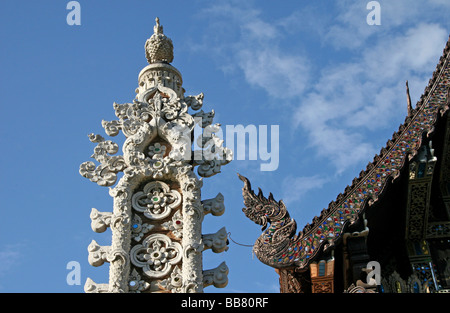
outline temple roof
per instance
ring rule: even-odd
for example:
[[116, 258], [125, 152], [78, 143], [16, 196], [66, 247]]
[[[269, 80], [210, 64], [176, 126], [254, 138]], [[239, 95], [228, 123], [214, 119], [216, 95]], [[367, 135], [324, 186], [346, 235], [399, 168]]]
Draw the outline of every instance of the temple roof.
[[336, 199], [329, 204], [328, 208], [323, 210], [320, 215], [315, 217], [311, 224], [306, 225], [296, 241], [296, 247], [309, 246], [308, 252], [303, 254], [281, 257], [276, 261], [281, 265], [298, 260], [294, 263], [305, 264], [304, 260], [313, 258], [323, 245], [325, 249], [333, 245], [335, 240], [341, 236], [345, 226], [355, 221], [366, 205], [372, 205], [383, 192], [390, 178], [397, 178], [407, 159], [411, 160], [418, 152], [422, 142], [424, 133], [428, 137], [432, 132], [438, 115], [442, 115], [448, 110], [450, 102], [450, 36], [446, 46], [427, 87], [414, 108], [408, 105], [408, 113], [404, 122], [392, 136], [386, 144], [367, 166], [365, 170], [361, 171], [358, 177], [354, 178], [351, 185], [346, 187], [343, 193], [339, 194]]
[[[424, 136], [428, 136], [433, 132], [434, 126], [439, 116], [444, 114], [448, 110], [450, 102], [450, 36], [446, 46], [427, 87], [414, 108], [413, 108], [408, 98], [408, 115], [386, 144], [360, 174], [354, 178], [351, 185], [346, 187], [343, 193], [339, 194], [335, 200], [330, 202], [327, 209], [322, 210], [321, 214], [313, 218], [312, 224], [307, 224], [299, 234], [293, 238], [291, 234], [285, 235], [290, 237], [289, 244], [282, 249], [273, 249], [273, 253], [262, 252], [258, 257], [263, 263], [276, 268], [291, 266], [305, 268], [323, 248], [326, 250], [334, 245], [336, 241], [341, 237], [346, 226], [355, 222], [364, 211], [367, 206], [376, 202], [386, 188], [388, 181], [398, 178], [401, 170], [407, 161], [412, 159], [418, 152]], [[270, 237], [265, 233], [260, 243], [265, 244], [270, 243]], [[263, 251], [268, 251], [261, 245]], [[255, 250], [260, 248], [255, 246]]]

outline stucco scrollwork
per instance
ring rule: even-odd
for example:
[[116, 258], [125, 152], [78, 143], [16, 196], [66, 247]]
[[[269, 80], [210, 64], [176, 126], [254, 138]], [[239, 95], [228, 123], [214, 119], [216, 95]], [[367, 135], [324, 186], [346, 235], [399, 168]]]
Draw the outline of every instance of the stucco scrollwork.
[[183, 224], [183, 217], [181, 213], [181, 211], [178, 211], [173, 215], [171, 220], [163, 223], [162, 224], [163, 227], [169, 230], [178, 238], [182, 238]]
[[139, 191], [132, 196], [132, 205], [135, 210], [143, 213], [148, 219], [157, 220], [164, 219], [170, 215], [172, 209], [180, 205], [182, 198], [180, 193], [175, 190], [171, 190], [168, 185], [160, 181], [152, 181], [144, 186], [143, 191]]
[[155, 155], [159, 155], [159, 156], [163, 157], [165, 153], [167, 148], [166, 145], [157, 142], [149, 146], [148, 150], [148, 154], [151, 158], [152, 157]]
[[183, 280], [181, 269], [177, 266], [176, 266], [170, 275], [170, 277], [165, 279], [160, 282], [160, 285], [167, 290], [174, 292], [180, 293], [183, 292], [182, 284]]
[[203, 105], [204, 95], [205, 94], [201, 93], [195, 96], [188, 96], [184, 98], [185, 103], [192, 109], [195, 110], [199, 110]]
[[135, 214], [134, 213], [131, 227], [132, 231], [132, 237], [135, 241], [139, 241], [143, 238], [145, 234], [154, 228], [154, 225], [146, 223], [143, 223], [141, 218], [137, 215]]
[[139, 244], [133, 247], [130, 252], [132, 264], [143, 269], [144, 274], [152, 278], [160, 278], [165, 276], [170, 273], [174, 265], [180, 262], [182, 258], [182, 249], [180, 244], [171, 240], [170, 238], [162, 234], [152, 234], [144, 240], [142, 244]]
[[107, 293], [109, 288], [109, 285], [107, 284], [100, 284], [96, 283], [91, 279], [89, 278], [88, 277], [84, 286], [84, 291], [87, 293]]
[[124, 170], [126, 167], [123, 156], [113, 156], [113, 154], [117, 153], [119, 148], [117, 144], [109, 140], [105, 141], [103, 137], [99, 135], [89, 134], [88, 136], [91, 142], [99, 144], [94, 149], [94, 154], [90, 156], [101, 163], [97, 167], [94, 162], [90, 161], [85, 162], [80, 165], [79, 173], [84, 177], [101, 186], [112, 186], [117, 181], [117, 173]]
[[133, 269], [133, 270], [129, 277], [129, 292], [132, 293], [139, 293], [143, 292], [149, 288], [150, 284], [144, 280], [143, 280], [139, 274], [136, 270], [137, 269]]

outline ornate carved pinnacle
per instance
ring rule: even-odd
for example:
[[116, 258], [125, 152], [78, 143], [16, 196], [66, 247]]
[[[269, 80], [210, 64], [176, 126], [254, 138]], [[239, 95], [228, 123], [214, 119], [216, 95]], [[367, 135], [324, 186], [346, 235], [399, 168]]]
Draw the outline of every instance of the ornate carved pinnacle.
[[409, 89], [408, 81], [406, 81], [406, 85], [407, 101], [407, 110], [408, 116], [411, 116], [413, 111]]
[[155, 19], [156, 25], [154, 27], [154, 33], [157, 34], [163, 34], [163, 26], [159, 24], [159, 19], [157, 16]]
[[159, 22], [159, 18], [156, 18], [156, 24], [154, 27], [154, 34], [146, 41], [145, 46], [146, 57], [149, 64], [158, 62], [162, 62], [171, 63], [173, 60], [173, 44], [170, 38], [169, 38], [163, 34], [163, 26]]
[[[194, 173], [195, 165], [199, 176], [208, 177], [219, 173], [221, 167], [229, 162], [231, 150], [223, 147], [223, 141], [213, 134], [218, 131], [213, 123], [214, 112], [191, 115], [188, 110], [198, 111], [203, 105], [203, 93], [196, 96], [184, 96], [181, 74], [169, 63], [173, 58], [173, 48], [171, 40], [165, 36], [157, 17], [153, 35], [145, 42], [146, 56], [150, 64], [140, 72], [136, 99], [129, 103], [113, 104], [118, 120], [101, 122], [108, 136], [117, 136], [121, 132], [126, 139], [122, 147], [100, 135], [89, 134], [90, 141], [96, 144], [92, 158], [100, 164], [89, 161], [80, 165], [80, 174], [101, 186], [111, 187], [108, 194], [114, 199], [112, 212], [100, 212], [93, 208], [91, 212], [91, 226], [94, 231], [102, 232], [109, 228], [112, 233], [111, 246], [101, 246], [93, 240], [88, 248], [90, 264], [96, 267], [109, 262], [109, 284], [97, 284], [90, 279], [86, 283], [85, 292], [184, 292], [203, 292], [204, 286], [226, 287], [228, 269], [224, 262], [217, 270], [207, 271], [204, 278], [202, 264], [202, 253], [206, 248], [218, 253], [227, 250], [227, 233], [225, 227], [214, 234], [202, 235], [201, 226], [205, 214], [210, 213], [216, 216], [224, 214], [224, 196], [220, 193], [214, 198], [201, 201], [201, 189], [204, 181]], [[200, 124], [205, 129], [199, 141], [208, 133], [214, 150], [202, 143], [200, 150], [192, 151], [192, 140], [194, 136], [194, 128], [199, 118], [204, 120]], [[191, 156], [200, 153], [198, 164], [192, 164]], [[124, 155], [116, 155], [121, 150]]]

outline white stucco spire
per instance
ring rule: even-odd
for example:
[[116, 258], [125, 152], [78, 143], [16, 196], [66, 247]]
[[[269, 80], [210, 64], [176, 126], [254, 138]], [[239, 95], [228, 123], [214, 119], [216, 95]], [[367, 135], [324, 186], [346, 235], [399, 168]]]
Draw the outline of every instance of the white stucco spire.
[[[100, 135], [91, 134], [88, 139], [97, 145], [92, 156], [99, 164], [89, 161], [81, 164], [79, 172], [84, 177], [101, 186], [110, 187], [109, 193], [114, 199], [112, 212], [101, 212], [96, 209], [91, 210], [91, 227], [96, 232], [112, 231], [111, 245], [101, 245], [93, 240], [88, 247], [90, 265], [99, 266], [107, 262], [110, 267], [108, 283], [100, 284], [88, 278], [85, 285], [85, 292], [170, 292], [175, 293], [202, 292], [206, 286], [225, 287], [228, 281], [228, 268], [224, 261], [213, 269], [203, 269], [203, 253], [208, 250], [218, 253], [228, 250], [227, 232], [224, 227], [212, 234], [202, 234], [202, 223], [206, 214], [221, 216], [225, 209], [223, 196], [220, 192], [214, 199], [202, 199], [201, 189], [203, 185], [203, 179], [220, 173], [221, 167], [231, 161], [231, 150], [222, 146], [223, 142], [214, 134], [218, 131], [212, 123], [214, 112], [202, 112], [204, 93], [194, 96], [185, 96], [180, 72], [169, 63], [173, 60], [173, 42], [163, 34], [163, 29], [157, 17], [154, 33], [145, 44], [147, 58], [150, 63], [139, 73], [136, 99], [131, 102], [113, 105], [118, 120], [101, 122], [108, 136], [125, 135], [125, 140], [122, 147]], [[193, 151], [194, 129], [197, 125], [205, 129], [201, 133], [199, 150]], [[116, 155], [121, 150], [124, 155]]]

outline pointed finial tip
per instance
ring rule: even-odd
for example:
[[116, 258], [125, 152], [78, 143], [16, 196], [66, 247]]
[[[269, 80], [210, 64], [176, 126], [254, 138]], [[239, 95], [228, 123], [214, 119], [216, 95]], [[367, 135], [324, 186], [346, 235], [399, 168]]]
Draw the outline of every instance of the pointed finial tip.
[[173, 46], [172, 41], [168, 37], [164, 35], [163, 31], [163, 27], [160, 23], [159, 17], [156, 17], [155, 20], [156, 24], [154, 27], [154, 34], [147, 40], [145, 46], [147, 62], [150, 64], [157, 62], [164, 62], [171, 63], [173, 60]]
[[156, 17], [155, 20], [156, 25], [154, 27], [154, 33], [157, 34], [163, 34], [163, 28], [160, 24], [160, 22], [159, 17]]
[[406, 87], [407, 103], [407, 115], [410, 117], [413, 111], [411, 100], [409, 88], [408, 80], [406, 80]]

